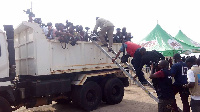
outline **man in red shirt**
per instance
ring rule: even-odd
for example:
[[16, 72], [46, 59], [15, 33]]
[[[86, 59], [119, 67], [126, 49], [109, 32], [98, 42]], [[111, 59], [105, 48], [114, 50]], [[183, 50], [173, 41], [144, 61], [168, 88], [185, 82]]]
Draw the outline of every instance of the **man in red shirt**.
[[112, 59], [112, 63], [113, 62], [117, 59], [121, 52], [125, 52], [126, 49], [128, 55], [129, 54], [132, 58], [133, 56], [133, 60], [135, 61], [131, 61], [132, 65], [133, 65], [136, 72], [136, 74], [138, 77], [139, 81], [143, 84], [147, 84], [147, 80], [144, 78], [144, 74], [141, 69], [139, 69], [142, 56], [145, 54], [146, 50], [145, 48], [141, 48], [141, 46], [136, 44], [129, 41], [127, 41], [123, 43], [122, 46], [114, 59]]
[[117, 59], [121, 52], [124, 52], [126, 49], [127, 53], [128, 54], [132, 57], [134, 57], [134, 55], [135, 51], [139, 48], [141, 48], [141, 46], [136, 44], [129, 41], [125, 41], [127, 42], [124, 42], [116, 56], [113, 60], [113, 62]]
[[172, 81], [170, 72], [169, 67], [169, 63], [165, 60], [161, 60], [158, 65], [159, 69], [162, 69], [160, 70], [155, 73], [153, 73], [153, 71], [154, 67], [152, 63], [151, 67], [151, 71], [150, 78], [152, 79], [153, 85], [155, 89], [159, 100], [158, 105], [158, 112], [169, 112], [173, 111], [174, 112], [178, 112], [178, 108], [176, 108], [175, 101], [175, 96], [173, 90]]

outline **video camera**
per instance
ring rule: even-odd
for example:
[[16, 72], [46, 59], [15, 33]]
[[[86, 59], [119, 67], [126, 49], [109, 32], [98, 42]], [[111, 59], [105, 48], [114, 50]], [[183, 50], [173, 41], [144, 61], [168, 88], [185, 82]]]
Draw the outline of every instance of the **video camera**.
[[68, 28], [67, 29], [72, 25], [74, 24], [72, 23], [67, 20], [66, 19], [66, 24], [64, 28]]
[[36, 24], [37, 23], [41, 25], [42, 23], [41, 18], [36, 18], [33, 20]]
[[87, 33], [90, 28], [89, 27], [85, 27], [86, 31], [87, 31]]
[[36, 18], [33, 20], [36, 24], [37, 22], [40, 26], [41, 27], [46, 27], [47, 25], [43, 23], [42, 22], [41, 18]]
[[48, 26], [43, 23], [41, 23], [40, 25], [41, 27], [45, 27]]

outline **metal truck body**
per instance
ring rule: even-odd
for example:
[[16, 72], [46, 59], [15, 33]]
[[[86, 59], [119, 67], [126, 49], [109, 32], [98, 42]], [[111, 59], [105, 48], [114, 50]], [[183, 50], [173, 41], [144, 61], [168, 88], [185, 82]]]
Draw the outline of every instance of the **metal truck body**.
[[[47, 39], [39, 25], [36, 23], [23, 22], [20, 26], [15, 29], [15, 34], [14, 41], [15, 45], [16, 65], [17, 68], [16, 71], [18, 75], [35, 75], [33, 76], [46, 75], [64, 73], [68, 73], [86, 71], [117, 68], [116, 67], [116, 65], [101, 52], [95, 45], [90, 42], [79, 41], [77, 45], [73, 46], [69, 44], [67, 44], [67, 46], [64, 50], [61, 46], [61, 43], [57, 40], [56, 39], [52, 40]], [[120, 44], [114, 44], [113, 46], [114, 50], [118, 51], [121, 46]]]
[[[4, 110], [5, 109], [10, 110], [10, 105], [14, 107], [14, 110], [22, 106], [26, 106], [27, 108], [51, 103], [51, 101], [57, 101], [58, 103], [71, 102], [78, 105], [85, 110], [93, 110], [97, 108], [101, 100], [105, 101], [109, 104], [113, 104], [120, 103], [123, 97], [124, 91], [124, 87], [128, 86], [128, 79], [112, 61], [105, 56], [93, 43], [80, 41], [74, 46], [67, 44], [65, 49], [62, 48], [61, 43], [57, 40], [52, 40], [46, 39], [45, 35], [38, 23], [22, 22], [14, 31], [14, 37], [9, 37], [8, 39], [5, 35], [9, 36], [9, 31], [12, 35], [12, 30], [6, 30], [6, 33], [0, 30], [0, 62], [0, 82], [0, 102], [5, 102], [0, 104], [0, 109]], [[113, 44], [113, 49], [117, 52], [120, 48], [121, 44]], [[16, 71], [13, 73], [13, 67], [16, 62]], [[15, 74], [16, 77], [8, 78]], [[15, 61], [11, 61], [14, 59], [15, 57]]]
[[[5, 33], [5, 31], [4, 33], [1, 29], [0, 32], [0, 78], [10, 77], [9, 76], [9, 65], [8, 54], [7, 43], [6, 39], [7, 40]], [[11, 84], [10, 81], [3, 81], [1, 82], [0, 80], [0, 85], [2, 86], [6, 86]]]

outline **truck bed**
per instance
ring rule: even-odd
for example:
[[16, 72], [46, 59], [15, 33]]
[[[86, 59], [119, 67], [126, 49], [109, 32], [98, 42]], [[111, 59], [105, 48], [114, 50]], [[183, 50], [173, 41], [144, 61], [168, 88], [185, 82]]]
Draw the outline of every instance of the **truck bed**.
[[[18, 26], [15, 30], [15, 39], [14, 43], [15, 43], [16, 64], [17, 68], [16, 69], [17, 75], [35, 75], [33, 76], [45, 75], [56, 74], [69, 73], [87, 71], [98, 70], [109, 69], [113, 69], [118, 67], [114, 64], [113, 64], [111, 60], [106, 57], [106, 55], [101, 52], [92, 42], [79, 41], [78, 40], [77, 45], [73, 46], [69, 44], [66, 45], [68, 46], [64, 49], [62, 48], [61, 43], [57, 40], [49, 40], [47, 39], [39, 25], [35, 23], [24, 22]], [[121, 44], [117, 43], [113, 44], [113, 46], [114, 51], [119, 51]]]

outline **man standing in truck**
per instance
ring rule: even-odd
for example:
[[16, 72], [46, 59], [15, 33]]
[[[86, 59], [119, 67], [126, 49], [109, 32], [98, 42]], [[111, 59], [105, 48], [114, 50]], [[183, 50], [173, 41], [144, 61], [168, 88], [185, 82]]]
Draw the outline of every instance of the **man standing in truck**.
[[100, 34], [99, 32], [99, 37], [103, 45], [101, 46], [107, 47], [108, 45], [105, 39], [105, 36], [107, 32], [109, 43], [108, 51], [111, 51], [112, 49], [113, 39], [113, 35], [114, 27], [113, 23], [112, 23], [109, 21], [103, 18], [96, 17], [96, 24], [93, 32], [95, 33], [95, 31], [96, 33], [99, 26], [101, 29]]
[[56, 36], [55, 32], [58, 30], [54, 29], [51, 22], [49, 22], [48, 24], [47, 22], [48, 31], [46, 35], [47, 37], [47, 39], [54, 39]]
[[133, 65], [139, 80], [142, 84], [147, 84], [147, 80], [144, 78], [144, 74], [141, 69], [139, 69], [140, 67], [140, 63], [143, 55], [146, 53], [146, 49], [142, 47], [141, 49], [141, 46], [136, 44], [129, 41], [127, 41], [123, 43], [120, 49], [115, 58], [112, 59], [112, 63], [113, 62], [117, 59], [121, 52], [125, 52], [126, 49], [127, 53], [128, 54], [132, 57], [134, 58], [132, 59], [131, 64]]
[[121, 29], [119, 28], [116, 29], [116, 34], [114, 36], [114, 40], [113, 38], [114, 43], [121, 43], [123, 38], [122, 36]]

